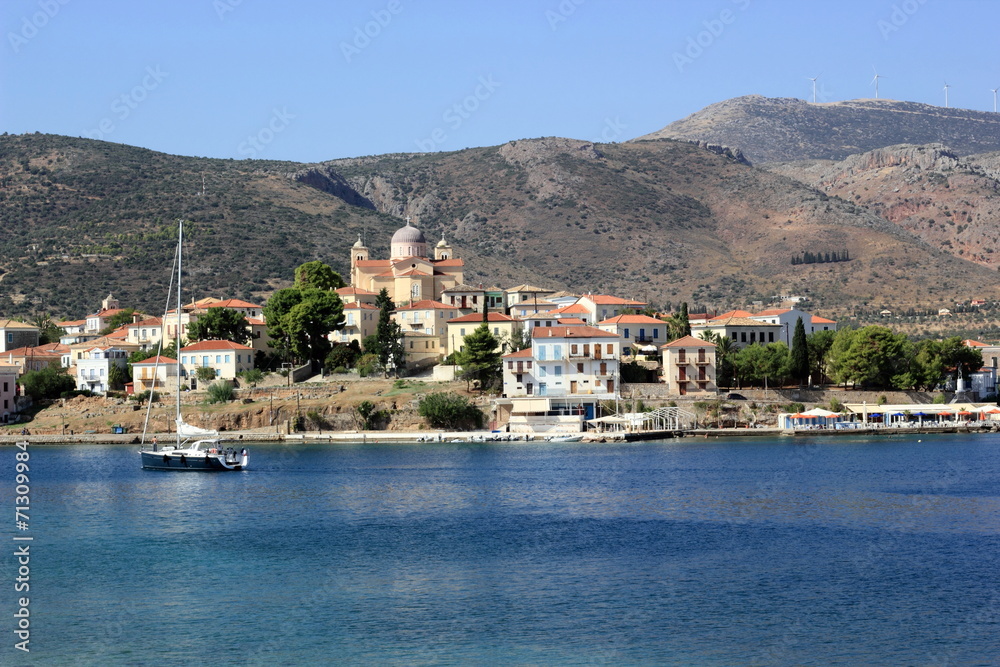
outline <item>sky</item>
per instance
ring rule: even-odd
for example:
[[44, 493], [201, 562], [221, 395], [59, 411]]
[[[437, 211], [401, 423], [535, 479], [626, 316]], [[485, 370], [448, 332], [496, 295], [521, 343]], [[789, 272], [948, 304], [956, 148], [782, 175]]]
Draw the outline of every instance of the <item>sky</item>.
[[874, 97], [874, 68], [879, 72], [879, 97], [944, 105], [946, 81], [950, 106], [991, 112], [1000, 78], [997, 43], [1000, 3], [993, 0], [844, 0], [821, 2], [750, 0], [514, 0], [469, 2], [428, 0], [287, 0], [283, 2], [260, 0], [4, 0], [0, 5], [0, 132], [41, 132], [100, 139], [181, 155], [241, 159], [275, 159], [305, 162], [388, 153], [450, 151], [548, 135], [595, 141], [623, 141], [655, 131], [710, 104], [746, 94], [812, 99], [812, 77], [817, 77], [817, 102]]

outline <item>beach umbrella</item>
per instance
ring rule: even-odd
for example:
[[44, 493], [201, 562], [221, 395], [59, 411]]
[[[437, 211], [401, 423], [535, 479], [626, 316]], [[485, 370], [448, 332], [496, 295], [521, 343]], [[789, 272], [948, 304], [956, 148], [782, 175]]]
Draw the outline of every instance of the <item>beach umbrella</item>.
[[1000, 408], [995, 407], [985, 412], [988, 414], [1000, 414]]
[[920, 412], [913, 413], [914, 415], [919, 417], [928, 416], [927, 413], [923, 413], [922, 411]]
[[954, 413], [950, 411], [943, 411], [938, 413], [938, 416], [952, 416]]
[[968, 416], [972, 414], [972, 412], [965, 410], [963, 410], [956, 413], [957, 415]]

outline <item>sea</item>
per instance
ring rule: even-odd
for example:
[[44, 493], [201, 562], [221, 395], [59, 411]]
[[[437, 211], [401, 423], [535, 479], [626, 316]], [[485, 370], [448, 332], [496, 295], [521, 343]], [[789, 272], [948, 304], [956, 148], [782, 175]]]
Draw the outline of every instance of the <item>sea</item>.
[[[0, 665], [1000, 665], [1000, 435], [922, 435], [918, 436], [707, 439], [687, 438], [641, 443], [250, 444], [250, 469], [244, 472], [196, 473], [142, 471], [135, 446], [28, 445], [28, 526], [15, 524], [16, 447], [0, 447], [0, 500], [7, 506], [0, 573]], [[29, 592], [15, 592], [21, 566], [15, 552], [28, 544]], [[28, 653], [15, 647], [25, 608], [30, 615]]]

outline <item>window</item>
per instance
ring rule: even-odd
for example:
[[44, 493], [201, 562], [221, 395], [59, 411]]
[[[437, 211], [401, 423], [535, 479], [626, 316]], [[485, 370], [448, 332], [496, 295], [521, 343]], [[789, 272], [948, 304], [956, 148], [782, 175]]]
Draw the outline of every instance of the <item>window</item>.
[[225, 363], [230, 363], [231, 361], [231, 355], [227, 354], [225, 356]]
[[574, 356], [578, 354], [578, 345], [576, 344], [571, 344], [570, 349], [570, 356]]
[[9, 343], [13, 343], [14, 337], [13, 333], [7, 333], [7, 342]]
[[539, 361], [543, 361], [547, 359], [547, 346], [543, 345], [537, 345], [536, 351], [537, 357]]
[[770, 342], [774, 342], [774, 332], [768, 332], [768, 341]]
[[625, 328], [624, 330], [623, 337], [625, 338], [629, 338], [630, 336], [630, 330], [629, 328]]
[[613, 344], [610, 343], [606, 345], [606, 350], [607, 354], [612, 356], [613, 357], [614, 352], [614, 348]]
[[562, 375], [562, 367], [560, 366], [555, 366], [553, 370], [554, 370], [554, 375], [558, 377]]
[[209, 356], [205, 355], [203, 356], [202, 357], [202, 366], [206, 367], [209, 366]]
[[659, 331], [658, 328], [653, 328], [653, 340], [658, 339], [659, 336], [658, 331]]
[[562, 345], [553, 345], [553, 359], [558, 360], [563, 358], [562, 351]]
[[181, 361], [182, 364], [186, 364], [188, 363], [188, 359], [186, 355], [184, 356], [182, 356]]
[[242, 363], [242, 356], [243, 355], [239, 354], [237, 356], [237, 363]]
[[745, 331], [743, 332], [741, 332], [741, 342], [745, 343], [746, 341], [747, 343], [747, 336]]
[[215, 359], [215, 363], [217, 364], [222, 363], [222, 355], [216, 355]]
[[3, 385], [3, 390], [4, 392], [8, 392], [9, 390], [9, 384], [8, 382], [4, 382]]
[[466, 334], [466, 329], [464, 328], [460, 328], [460, 335], [464, 337]]
[[576, 365], [578, 375], [579, 374], [583, 374], [584, 370], [584, 364], [581, 362]]
[[[547, 367], [541, 365], [538, 367], [539, 371], [539, 377], [546, 377], [547, 375]], [[5, 389], [6, 391], [6, 386]]]
[[219, 377], [221, 374], [221, 370], [219, 369], [215, 369], [215, 373], [216, 377]]

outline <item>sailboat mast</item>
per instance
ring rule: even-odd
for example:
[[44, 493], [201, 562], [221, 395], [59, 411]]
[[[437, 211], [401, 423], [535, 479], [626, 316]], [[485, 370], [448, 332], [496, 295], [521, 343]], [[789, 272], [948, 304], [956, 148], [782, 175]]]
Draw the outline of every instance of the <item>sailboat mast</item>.
[[178, 421], [180, 420], [181, 410], [180, 406], [181, 402], [181, 357], [180, 352], [182, 303], [181, 286], [182, 264], [183, 230], [183, 220], [179, 220], [179, 229], [177, 259], [177, 325], [175, 333], [176, 363], [176, 395], [175, 428], [178, 449], [179, 448], [181, 436]]

